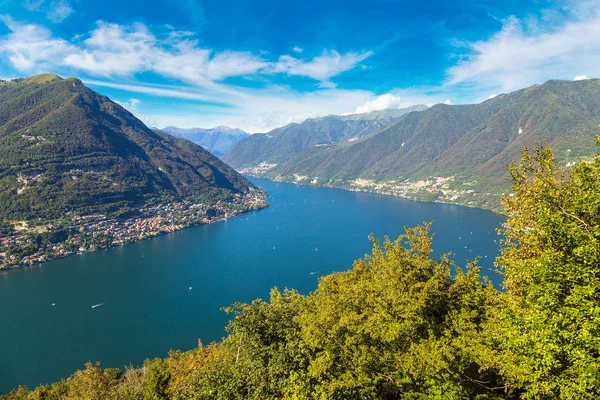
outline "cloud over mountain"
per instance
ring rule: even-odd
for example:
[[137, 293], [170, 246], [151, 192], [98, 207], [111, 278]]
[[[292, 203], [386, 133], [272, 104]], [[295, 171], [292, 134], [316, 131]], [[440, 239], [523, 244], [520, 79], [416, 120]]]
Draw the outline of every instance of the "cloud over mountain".
[[379, 96], [375, 99], [367, 102], [361, 106], [357, 107], [354, 112], [355, 114], [367, 113], [373, 111], [381, 110], [390, 108], [393, 109], [401, 108], [402, 102], [400, 96], [395, 96], [391, 94], [385, 94]]

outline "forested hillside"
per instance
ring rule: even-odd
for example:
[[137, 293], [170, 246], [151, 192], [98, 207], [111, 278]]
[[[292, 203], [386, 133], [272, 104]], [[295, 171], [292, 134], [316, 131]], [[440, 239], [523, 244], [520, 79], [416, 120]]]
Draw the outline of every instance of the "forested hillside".
[[225, 155], [222, 160], [235, 167], [246, 166], [256, 166], [260, 164], [276, 164], [284, 162], [295, 156], [301, 156], [314, 148], [321, 148], [338, 143], [353, 142], [386, 126], [395, 120], [408, 113], [426, 109], [426, 106], [420, 105], [402, 109], [392, 109], [360, 114], [354, 114], [342, 116], [331, 115], [325, 117], [308, 119], [301, 123], [292, 123], [264, 134], [255, 134], [235, 144]]
[[507, 220], [502, 231], [502, 251], [495, 263], [504, 275], [503, 289], [494, 287], [482, 277], [476, 260], [465, 266], [454, 265], [450, 254], [433, 255], [429, 224], [407, 229], [397, 240], [374, 241], [373, 253], [355, 262], [351, 270], [323, 277], [314, 293], [304, 296], [295, 291], [273, 289], [269, 303], [259, 299], [249, 304], [235, 304], [225, 310], [233, 315], [225, 340], [186, 352], [173, 351], [168, 358], [149, 360], [140, 368], [102, 370], [99, 365], [90, 364], [66, 380], [30, 391], [19, 387], [1, 400], [42, 399], [485, 399], [596, 399], [600, 397], [600, 185], [600, 155], [567, 168], [558, 164], [550, 147], [536, 147], [534, 151], [525, 150], [519, 162], [511, 166], [512, 194], [502, 199]]
[[[595, 137], [600, 130], [600, 80], [592, 79], [581, 81], [550, 81], [472, 105], [452, 105], [438, 104], [426, 110], [407, 114], [386, 127], [358, 140], [323, 146], [309, 145], [294, 155], [284, 151], [251, 159], [241, 156], [246, 151], [252, 151], [249, 141], [242, 141], [225, 158], [229, 164], [241, 171], [278, 180], [392, 194], [419, 199], [457, 203], [499, 210], [501, 192], [509, 187], [509, 178], [506, 168], [511, 161], [518, 159], [521, 148], [536, 143], [547, 143], [552, 146], [560, 163], [564, 165], [593, 157]], [[276, 140], [282, 133], [273, 130], [271, 140]]]
[[121, 106], [85, 87], [80, 80], [73, 78], [63, 79], [51, 73], [0, 83], [0, 204], [2, 219], [27, 220], [36, 218], [49, 219], [63, 216], [67, 213], [86, 214], [98, 212], [120, 215], [146, 204], [166, 200], [192, 199], [210, 201], [224, 200], [254, 189], [253, 185], [240, 175], [208, 152], [191, 142], [151, 130]]

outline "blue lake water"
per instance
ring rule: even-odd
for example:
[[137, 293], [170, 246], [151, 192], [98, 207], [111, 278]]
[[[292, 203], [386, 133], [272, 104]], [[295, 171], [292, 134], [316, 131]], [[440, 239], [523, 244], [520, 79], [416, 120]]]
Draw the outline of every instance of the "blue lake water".
[[22, 383], [31, 387], [65, 378], [88, 361], [100, 361], [103, 367], [121, 367], [140, 364], [145, 358], [166, 356], [170, 348], [186, 350], [195, 347], [199, 338], [205, 343], [222, 338], [228, 317], [219, 309], [236, 301], [248, 302], [258, 297], [267, 298], [271, 287], [289, 287], [307, 293], [316, 288], [319, 276], [351, 268], [352, 261], [371, 251], [368, 235], [397, 237], [405, 227], [433, 220], [435, 254], [452, 251], [459, 266], [479, 254], [485, 268], [493, 269], [493, 260], [498, 251], [496, 230], [504, 218], [487, 211], [457, 206], [412, 201], [389, 196], [277, 183], [262, 179], [252, 179], [270, 194], [269, 208], [210, 225], [199, 226], [126, 246], [49, 262], [40, 267], [0, 273], [0, 394]]

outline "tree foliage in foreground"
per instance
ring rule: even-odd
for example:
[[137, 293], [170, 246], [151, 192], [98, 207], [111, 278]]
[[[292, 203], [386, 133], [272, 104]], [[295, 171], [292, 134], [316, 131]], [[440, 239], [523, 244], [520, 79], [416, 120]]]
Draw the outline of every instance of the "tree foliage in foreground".
[[514, 196], [504, 198], [504, 205], [509, 217], [502, 232], [505, 238], [497, 265], [503, 269], [505, 293], [496, 293], [484, 331], [488, 333], [487, 353], [484, 364], [496, 367], [511, 387], [520, 392], [524, 398], [600, 398], [600, 156], [592, 162], [582, 162], [567, 172], [556, 164], [551, 148], [536, 148], [533, 155], [526, 149], [520, 162], [511, 166]]
[[409, 228], [396, 240], [375, 241], [372, 254], [355, 262], [352, 269], [321, 278], [317, 290], [306, 297], [293, 290], [272, 290], [269, 303], [259, 299], [249, 304], [236, 304], [225, 310], [234, 315], [228, 327], [230, 333], [223, 341], [184, 352], [174, 351], [165, 359], [147, 360], [141, 368], [107, 369], [88, 363], [86, 369], [61, 382], [29, 390], [21, 386], [1, 400], [26, 399], [426, 399], [477, 399], [508, 398], [541, 399], [583, 399], [600, 398], [600, 157], [567, 170], [558, 166], [550, 148], [536, 148], [533, 153], [526, 150], [520, 162], [511, 166], [513, 193], [504, 198], [507, 220], [501, 232], [504, 236], [502, 251], [495, 263], [504, 275], [504, 289], [499, 291], [481, 277], [476, 261], [461, 269], [446, 254], [437, 259], [432, 258], [430, 224]]

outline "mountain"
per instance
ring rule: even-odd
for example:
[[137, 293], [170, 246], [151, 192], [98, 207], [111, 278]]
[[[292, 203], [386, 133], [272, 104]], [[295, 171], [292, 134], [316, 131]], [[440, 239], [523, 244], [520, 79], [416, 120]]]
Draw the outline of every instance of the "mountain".
[[161, 129], [161, 130], [171, 135], [189, 140], [201, 146], [213, 154], [218, 157], [222, 157], [234, 144], [251, 135], [241, 130], [224, 126], [220, 126], [210, 129], [195, 128], [187, 129], [179, 128], [171, 126]]
[[[600, 79], [579, 81], [551, 81], [490, 99], [479, 104], [465, 105], [451, 105], [439, 104], [425, 110], [406, 114], [382, 129], [354, 141], [341, 141], [317, 147], [308, 145], [291, 157], [287, 150], [252, 159], [243, 155], [254, 150], [245, 139], [233, 147], [224, 159], [231, 165], [243, 171], [280, 180], [392, 194], [418, 199], [457, 203], [496, 209], [501, 192], [508, 187], [507, 165], [518, 158], [524, 146], [547, 143], [554, 149], [559, 162], [569, 165], [578, 160], [590, 158], [597, 152], [595, 138], [600, 132]], [[271, 141], [282, 133], [273, 131]]]
[[252, 166], [262, 163], [279, 164], [297, 155], [313, 149], [344, 142], [352, 142], [386, 126], [396, 119], [410, 112], [426, 109], [426, 106], [419, 105], [413, 107], [395, 110], [391, 109], [362, 114], [355, 114], [343, 116], [332, 115], [318, 118], [308, 119], [301, 123], [292, 123], [264, 134], [254, 134], [238, 142], [223, 156], [223, 160], [230, 165], [243, 166]]
[[202, 201], [224, 200], [256, 190], [251, 183], [207, 151], [189, 141], [151, 130], [126, 110], [106, 97], [92, 91], [75, 78], [63, 79], [51, 73], [0, 83], [0, 205], [4, 217], [10, 219], [56, 218], [70, 211], [81, 214], [101, 212], [116, 215], [130, 211], [142, 205], [170, 200], [192, 199]]

